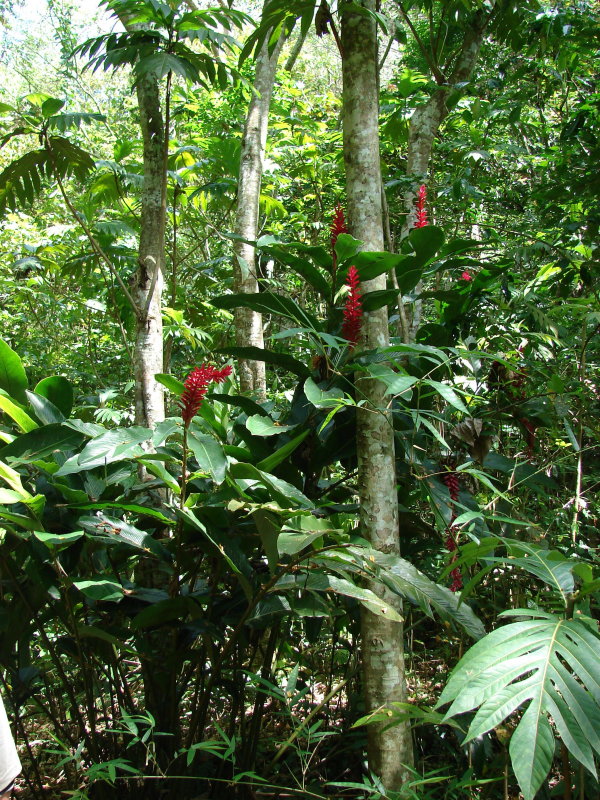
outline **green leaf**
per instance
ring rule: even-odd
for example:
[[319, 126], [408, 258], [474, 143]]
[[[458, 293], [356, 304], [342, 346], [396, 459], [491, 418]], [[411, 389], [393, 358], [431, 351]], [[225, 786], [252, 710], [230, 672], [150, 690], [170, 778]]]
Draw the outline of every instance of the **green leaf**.
[[373, 279], [396, 268], [406, 259], [406, 255], [400, 255], [387, 252], [369, 251], [361, 251], [352, 259], [352, 263], [358, 271], [361, 282], [368, 281]]
[[177, 495], [180, 495], [181, 489], [176, 479], [166, 468], [160, 461], [153, 460], [146, 458], [138, 458], [138, 463], [143, 464], [149, 473], [154, 475], [164, 482], [163, 483]]
[[89, 442], [78, 456], [75, 463], [66, 462], [56, 474], [58, 476], [66, 475], [83, 470], [88, 470], [100, 466], [104, 466], [119, 461], [144, 455], [144, 450], [140, 444], [150, 439], [152, 433], [148, 428], [132, 427], [130, 428], [119, 428], [108, 431]]
[[240, 395], [229, 395], [217, 393], [210, 393], [206, 396], [210, 399], [224, 404], [238, 407], [249, 416], [254, 415], [269, 417], [269, 412], [250, 398]]
[[282, 246], [272, 246], [263, 248], [264, 251], [285, 266], [289, 267], [299, 274], [303, 278], [326, 300], [331, 296], [331, 287], [329, 282], [325, 276], [318, 269], [305, 259], [299, 257], [289, 252]]
[[90, 124], [93, 122], [106, 122], [106, 116], [100, 113], [86, 113], [77, 112], [73, 113], [64, 113], [52, 116], [47, 120], [47, 127], [58, 130], [62, 133], [75, 128], [78, 129], [84, 124]]
[[404, 399], [410, 399], [412, 387], [418, 382], [418, 378], [397, 372], [386, 365], [382, 364], [371, 364], [367, 369], [368, 373], [373, 377], [383, 382], [387, 387], [385, 395], [395, 395], [400, 396], [410, 391], [410, 394]]
[[53, 376], [42, 379], [36, 386], [34, 390], [36, 394], [46, 398], [57, 408], [61, 411], [65, 418], [69, 417], [71, 413], [73, 405], [73, 388], [71, 382], [62, 376]]
[[55, 424], [60, 424], [65, 421], [65, 417], [61, 411], [47, 398], [27, 390], [26, 395], [30, 405], [39, 421], [42, 425]]
[[356, 255], [360, 252], [363, 243], [356, 239], [349, 234], [340, 234], [336, 241], [335, 250], [338, 260], [338, 264], [342, 265], [348, 260]]
[[154, 375], [156, 381], [167, 389], [178, 398], [182, 395], [185, 388], [184, 383], [173, 376], [168, 374], [158, 373]]
[[304, 383], [304, 393], [309, 402], [317, 408], [322, 409], [327, 409], [334, 408], [344, 403], [345, 396], [343, 390], [335, 388], [328, 390], [321, 389], [310, 376]]
[[277, 546], [278, 550], [281, 555], [295, 555], [315, 541], [324, 537], [327, 533], [331, 533], [333, 530], [330, 524], [327, 520], [318, 518], [312, 515], [300, 515], [288, 519], [281, 529], [277, 542]]
[[55, 114], [61, 110], [65, 106], [65, 101], [56, 98], [50, 97], [42, 102], [41, 108], [42, 114], [45, 119], [47, 119]]
[[3, 394], [0, 394], [0, 411], [8, 415], [17, 425], [23, 432], [29, 432], [38, 428], [37, 423], [24, 411]]
[[17, 463], [31, 463], [55, 453], [64, 453], [71, 450], [75, 450], [84, 442], [84, 436], [78, 432], [58, 424], [44, 426], [19, 436], [11, 443], [0, 449], [0, 458], [4, 460], [11, 458]]
[[273, 313], [290, 319], [299, 325], [307, 327], [317, 332], [320, 327], [316, 319], [297, 304], [294, 300], [289, 297], [269, 292], [260, 292], [253, 294], [238, 294], [222, 295], [211, 300], [211, 304], [217, 308], [229, 310], [239, 307], [246, 307], [262, 313]]
[[269, 436], [278, 435], [292, 430], [296, 426], [282, 425], [275, 422], [269, 417], [265, 417], [261, 415], [254, 415], [246, 419], [246, 427], [251, 434], [258, 436]]
[[17, 353], [11, 349], [5, 341], [0, 338], [0, 388], [4, 390], [10, 397], [19, 403], [26, 404], [26, 398], [25, 391], [28, 386], [28, 380], [21, 360]]
[[215, 352], [225, 354], [236, 358], [259, 361], [283, 368], [299, 377], [309, 377], [311, 373], [310, 369], [303, 363], [288, 355], [256, 347], [231, 347], [227, 348], [220, 348]]
[[158, 373], [154, 375], [156, 381], [166, 388], [177, 397], [180, 397], [183, 393], [185, 387], [184, 383], [173, 376], [168, 374]]
[[378, 290], [365, 293], [362, 297], [361, 303], [363, 311], [367, 312], [376, 310], [386, 306], [392, 306], [398, 303], [399, 293], [397, 290], [393, 289], [387, 290]]
[[95, 601], [120, 601], [123, 597], [124, 592], [122, 586], [118, 583], [104, 579], [89, 579], [91, 580], [74, 581], [73, 585], [83, 593], [87, 597]]
[[155, 555], [165, 562], [171, 562], [172, 558], [168, 550], [147, 531], [143, 531], [120, 519], [110, 517], [99, 513], [96, 517], [81, 517], [78, 524], [94, 537], [100, 539], [105, 542], [117, 545], [126, 545], [138, 550]]
[[69, 533], [57, 534], [50, 533], [39, 531], [34, 531], [33, 535], [40, 541], [46, 545], [52, 550], [59, 551], [68, 547], [73, 543], [83, 537], [84, 533], [81, 531]]
[[414, 251], [417, 257], [418, 265], [422, 267], [439, 251], [445, 240], [445, 234], [442, 228], [432, 225], [428, 225], [421, 228], [413, 228], [404, 241], [403, 246], [403, 250], [409, 245]]
[[567, 749], [595, 775], [591, 750], [600, 753], [600, 684], [597, 667], [600, 657], [600, 637], [581, 620], [566, 620], [553, 615], [520, 608], [516, 614], [533, 618], [509, 624], [494, 631], [472, 647], [459, 662], [441, 696], [437, 707], [451, 703], [446, 719], [477, 709], [468, 730], [465, 743], [497, 726], [524, 704], [529, 703], [511, 739], [510, 753], [514, 771], [526, 800], [532, 800], [548, 774], [554, 755], [554, 738], [549, 720], [552, 719]]
[[310, 433], [310, 429], [306, 429], [299, 434], [269, 456], [257, 463], [257, 468], [262, 471], [269, 473], [290, 456]]
[[242, 462], [230, 465], [230, 474], [241, 486], [245, 490], [251, 489], [257, 482], [275, 494], [277, 502], [284, 508], [290, 507], [290, 502], [294, 501], [301, 506], [312, 509], [313, 504], [301, 491], [291, 484], [269, 473], [264, 472], [253, 465]]
[[485, 627], [470, 607], [446, 587], [441, 586], [430, 579], [409, 562], [395, 555], [381, 553], [372, 549], [364, 548], [349, 548], [359, 563], [373, 564], [380, 568], [380, 579], [394, 591], [422, 609], [429, 616], [433, 616], [433, 611], [442, 618], [458, 625], [472, 638], [476, 640], [485, 636]]
[[201, 470], [211, 475], [213, 481], [217, 484], [221, 484], [225, 478], [227, 467], [227, 458], [224, 452], [223, 447], [213, 436], [193, 431], [190, 429], [188, 432], [188, 445], [192, 451], [196, 459]]
[[453, 388], [441, 382], [429, 380], [425, 380], [423, 383], [430, 386], [447, 402], [452, 406], [466, 415], [469, 415], [469, 411]]

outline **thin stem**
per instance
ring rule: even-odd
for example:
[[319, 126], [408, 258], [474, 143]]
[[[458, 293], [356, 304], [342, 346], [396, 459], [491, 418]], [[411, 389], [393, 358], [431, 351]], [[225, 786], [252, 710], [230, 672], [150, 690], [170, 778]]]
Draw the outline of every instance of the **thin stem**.
[[44, 132], [44, 141], [52, 162], [55, 176], [59, 189], [67, 207], [75, 220], [83, 230], [89, 241], [93, 250], [100, 259], [107, 267], [116, 280], [136, 315], [139, 316], [140, 311], [125, 284], [108, 256], [95, 238], [87, 224], [83, 220], [71, 202], [67, 194], [55, 160], [52, 148], [47, 132]]

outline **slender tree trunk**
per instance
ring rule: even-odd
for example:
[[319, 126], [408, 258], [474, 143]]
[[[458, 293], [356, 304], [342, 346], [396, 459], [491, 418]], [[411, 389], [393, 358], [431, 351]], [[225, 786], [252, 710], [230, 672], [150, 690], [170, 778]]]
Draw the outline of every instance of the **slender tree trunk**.
[[[406, 212], [406, 218], [403, 230], [403, 236], [413, 227], [415, 219], [414, 201], [416, 188], [422, 183], [427, 183], [430, 162], [434, 141], [444, 120], [449, 112], [447, 101], [451, 92], [456, 91], [456, 87], [470, 79], [476, 64], [486, 28], [490, 18], [490, 12], [479, 11], [466, 29], [462, 45], [449, 78], [429, 98], [425, 103], [417, 107], [410, 120], [409, 127], [407, 158], [407, 174], [414, 179], [413, 186], [405, 193], [404, 200]], [[421, 320], [422, 302], [418, 299], [413, 306], [408, 339], [413, 343]], [[417, 291], [422, 290], [422, 284], [418, 284]]]
[[[348, 214], [351, 233], [363, 242], [364, 250], [379, 251], [384, 249], [380, 166], [376, 28], [373, 19], [354, 10], [347, 1], [342, 7], [344, 142]], [[357, 444], [362, 532], [376, 549], [388, 553], [399, 554], [399, 529], [395, 469], [394, 436], [391, 417], [386, 409], [385, 388], [379, 381], [359, 379], [356, 388], [368, 404], [357, 410]], [[403, 625], [363, 609], [362, 630], [364, 677], [367, 707], [369, 711], [406, 698], [403, 645]], [[382, 725], [369, 725], [368, 730], [368, 751], [370, 768], [380, 776], [387, 790], [399, 790], [407, 776], [406, 767], [412, 764], [412, 743], [409, 725], [402, 724], [385, 731]], [[363, 323], [363, 343], [366, 348], [385, 347], [389, 342], [387, 308], [364, 314]], [[386, 279], [384, 275], [363, 284], [363, 292], [386, 288]], [[361, 5], [368, 10], [375, 10], [375, 0], [362, 0]], [[398, 599], [385, 593], [386, 599], [398, 606]], [[383, 595], [381, 587], [372, 587]]]
[[164, 398], [162, 386], [155, 381], [155, 374], [163, 372], [163, 332], [161, 304], [164, 281], [165, 246], [166, 195], [165, 130], [160, 104], [159, 85], [154, 75], [144, 75], [137, 84], [137, 92], [143, 143], [144, 178], [141, 208], [141, 227], [138, 262], [138, 269], [133, 279], [132, 294], [138, 310], [134, 362], [135, 392], [135, 424], [152, 427], [164, 419]]
[[[263, 45], [256, 60], [254, 85], [244, 129], [241, 151], [235, 229], [236, 234], [246, 240], [255, 241], [258, 233], [259, 202], [263, 169], [263, 162], [267, 138], [269, 110], [278, 60], [284, 39], [280, 38], [273, 52], [269, 55], [267, 44]], [[255, 293], [259, 291], [255, 247], [242, 241], [237, 241], [234, 248], [234, 290], [238, 293]], [[239, 307], [235, 311], [236, 345], [241, 346], [252, 346], [262, 348], [264, 344], [262, 315], [250, 309]], [[240, 389], [244, 392], [254, 392], [263, 400], [266, 394], [265, 362], [239, 359]]]

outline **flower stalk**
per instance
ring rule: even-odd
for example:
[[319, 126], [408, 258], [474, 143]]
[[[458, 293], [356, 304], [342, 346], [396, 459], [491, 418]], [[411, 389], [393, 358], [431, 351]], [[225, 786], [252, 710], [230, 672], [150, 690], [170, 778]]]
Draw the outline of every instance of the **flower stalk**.
[[348, 342], [351, 350], [355, 348], [359, 340], [361, 328], [363, 311], [362, 307], [360, 287], [360, 280], [358, 272], [355, 266], [350, 266], [346, 282], [348, 288], [348, 292], [344, 309], [344, 319], [341, 334]]
[[416, 206], [416, 216], [414, 228], [421, 228], [427, 226], [428, 222], [426, 204], [426, 196], [427, 190], [424, 184], [420, 186], [420, 187], [417, 193]]

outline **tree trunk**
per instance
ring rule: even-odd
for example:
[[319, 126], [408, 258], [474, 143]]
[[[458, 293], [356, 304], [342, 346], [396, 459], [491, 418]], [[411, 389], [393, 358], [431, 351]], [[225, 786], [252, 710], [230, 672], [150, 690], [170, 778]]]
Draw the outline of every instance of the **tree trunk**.
[[153, 427], [164, 418], [164, 398], [162, 386], [155, 381], [155, 374], [163, 372], [163, 331], [161, 305], [164, 280], [165, 245], [166, 195], [165, 131], [160, 104], [159, 86], [155, 76], [147, 74], [140, 79], [137, 86], [137, 92], [143, 143], [144, 178], [141, 207], [141, 227], [138, 262], [138, 269], [133, 280], [132, 294], [138, 310], [134, 363], [135, 393], [135, 420], [138, 425]]
[[[450, 77], [429, 98], [426, 102], [416, 108], [410, 120], [409, 127], [407, 157], [407, 175], [414, 179], [413, 186], [405, 193], [404, 200], [406, 212], [406, 219], [403, 228], [403, 237], [414, 226], [415, 218], [414, 200], [416, 189], [420, 184], [427, 183], [430, 162], [434, 141], [444, 120], [449, 112], [447, 101], [451, 91], [456, 91], [456, 86], [469, 80], [476, 65], [485, 29], [490, 19], [490, 12], [486, 13], [479, 11], [466, 29], [460, 52], [457, 57]], [[421, 321], [422, 301], [418, 299], [413, 306], [408, 340], [413, 343]], [[422, 284], [418, 284], [417, 291], [422, 291]]]
[[[379, 251], [384, 249], [380, 166], [376, 27], [373, 19], [353, 10], [349, 2], [342, 5], [344, 147], [349, 225], [352, 235], [362, 241], [365, 250]], [[368, 403], [357, 411], [357, 448], [358, 456], [361, 530], [374, 548], [387, 553], [399, 554], [399, 529], [395, 471], [394, 436], [391, 417], [386, 409], [385, 388], [379, 381], [358, 379], [357, 391]], [[363, 609], [362, 634], [365, 692], [368, 711], [406, 699], [403, 646], [403, 626]], [[401, 724], [383, 732], [383, 725], [368, 725], [368, 752], [370, 768], [379, 775], [388, 791], [398, 791], [407, 778], [407, 767], [412, 764], [412, 743], [409, 725]], [[363, 314], [363, 343], [366, 348], [383, 347], [389, 344], [387, 308]], [[383, 275], [362, 285], [363, 292], [386, 288], [386, 279]], [[377, 585], [372, 588], [398, 607], [398, 600]], [[375, 0], [361, 0], [365, 10], [375, 10]]]
[[[244, 129], [241, 151], [235, 229], [235, 234], [246, 240], [255, 241], [258, 233], [259, 203], [263, 168], [263, 162], [267, 138], [269, 110], [279, 55], [284, 41], [282, 36], [270, 56], [266, 41], [256, 59], [254, 85]], [[234, 247], [234, 292], [239, 293], [255, 293], [259, 291], [255, 247], [239, 240]], [[262, 348], [264, 344], [263, 335], [262, 315], [248, 308], [239, 307], [235, 311], [236, 345], [241, 346], [252, 346]], [[265, 362], [240, 359], [238, 363], [240, 388], [244, 392], [253, 392], [261, 399], [266, 398]]]

